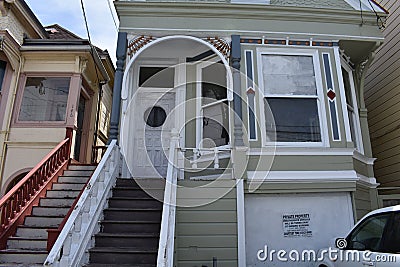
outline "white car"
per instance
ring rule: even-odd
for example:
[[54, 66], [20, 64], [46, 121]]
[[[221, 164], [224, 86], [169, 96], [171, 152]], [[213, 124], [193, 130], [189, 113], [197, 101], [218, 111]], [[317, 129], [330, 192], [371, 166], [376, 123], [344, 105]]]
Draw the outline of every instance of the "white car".
[[334, 248], [325, 249], [320, 251], [323, 255], [323, 260], [316, 263], [315, 267], [363, 267], [370, 266], [379, 267], [400, 266], [400, 205], [397, 205], [372, 211], [365, 216], [356, 224], [345, 238], [340, 238], [336, 239]]

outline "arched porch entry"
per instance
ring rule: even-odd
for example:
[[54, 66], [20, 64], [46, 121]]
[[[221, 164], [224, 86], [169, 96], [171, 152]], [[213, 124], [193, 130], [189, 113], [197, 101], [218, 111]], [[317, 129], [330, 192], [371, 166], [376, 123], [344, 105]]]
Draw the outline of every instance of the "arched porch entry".
[[150, 41], [132, 55], [125, 69], [122, 88], [121, 145], [131, 173], [135, 177], [165, 177], [168, 163], [167, 159], [171, 130], [176, 129], [179, 133], [181, 147], [196, 148], [228, 147], [232, 142], [232, 128], [233, 115], [229, 108], [232, 104], [233, 97], [232, 86], [232, 74], [226, 56], [211, 43], [199, 38], [188, 36], [168, 36]]

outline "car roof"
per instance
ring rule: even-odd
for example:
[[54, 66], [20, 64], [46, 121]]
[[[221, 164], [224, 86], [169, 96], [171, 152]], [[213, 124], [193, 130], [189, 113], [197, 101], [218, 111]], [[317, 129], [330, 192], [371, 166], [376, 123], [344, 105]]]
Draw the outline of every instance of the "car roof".
[[394, 205], [396, 206], [391, 206], [374, 210], [365, 215], [361, 220], [359, 220], [357, 224], [364, 220], [364, 219], [373, 215], [387, 212], [391, 212], [400, 211], [400, 205]]

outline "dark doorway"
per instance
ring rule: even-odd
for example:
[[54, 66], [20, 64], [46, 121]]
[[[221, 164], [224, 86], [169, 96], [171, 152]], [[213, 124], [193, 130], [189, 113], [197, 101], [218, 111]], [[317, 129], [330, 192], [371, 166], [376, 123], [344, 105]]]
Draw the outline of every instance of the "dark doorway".
[[80, 95], [78, 110], [77, 125], [75, 141], [74, 154], [74, 159], [78, 161], [79, 161], [81, 146], [82, 141], [83, 125], [84, 125], [85, 109], [86, 101], [84, 97]]

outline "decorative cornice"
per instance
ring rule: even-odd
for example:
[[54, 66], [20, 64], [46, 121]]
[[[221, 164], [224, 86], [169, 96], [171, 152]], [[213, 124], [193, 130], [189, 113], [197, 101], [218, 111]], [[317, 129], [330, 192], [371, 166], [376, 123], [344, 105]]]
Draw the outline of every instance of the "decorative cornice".
[[230, 57], [231, 47], [228, 41], [222, 38], [216, 37], [208, 37], [203, 39], [208, 42], [212, 45], [227, 59]]
[[149, 43], [155, 40], [156, 38], [152, 36], [140, 35], [141, 36], [136, 36], [129, 41], [127, 49], [128, 49], [128, 56], [131, 57], [135, 54], [142, 48]]
[[[130, 58], [148, 44], [159, 38], [154, 36], [141, 35], [137, 35], [132, 38], [128, 41], [127, 53]], [[228, 40], [218, 37], [207, 37], [205, 38], [201, 38], [205, 41], [209, 43], [213, 46], [227, 59], [229, 58], [231, 49], [230, 45]]]
[[[115, 4], [117, 11], [120, 16], [165, 16], [169, 17], [173, 16], [182, 17], [205, 18], [218, 18], [222, 19], [227, 18], [241, 19], [242, 18], [249, 19], [274, 20], [305, 21], [310, 22], [333, 21], [337, 23], [343, 23], [360, 24], [360, 15], [359, 11], [355, 10], [327, 9], [284, 6], [235, 4], [225, 3], [189, 2], [148, 2], [126, 1], [117, 1]], [[364, 25], [377, 25], [376, 16], [373, 12], [365, 11], [363, 13]], [[386, 16], [383, 12], [380, 16]]]
[[16, 1], [14, 0], [0, 0], [0, 10], [2, 17], [7, 16], [9, 8], [9, 4], [13, 3]]

